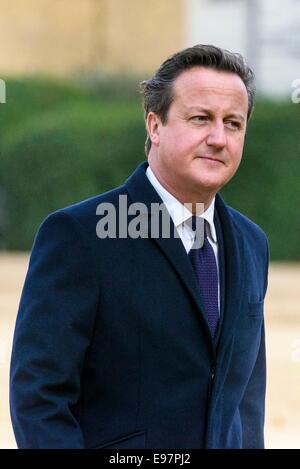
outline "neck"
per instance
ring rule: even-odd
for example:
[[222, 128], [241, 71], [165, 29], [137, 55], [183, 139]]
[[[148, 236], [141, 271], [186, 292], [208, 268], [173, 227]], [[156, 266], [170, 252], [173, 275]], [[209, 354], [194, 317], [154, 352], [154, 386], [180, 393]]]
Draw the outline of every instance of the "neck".
[[186, 205], [193, 215], [200, 214], [207, 210], [207, 209], [211, 204], [215, 196], [215, 192], [210, 192], [208, 193], [204, 191], [198, 191], [195, 193], [188, 193], [184, 191], [180, 191], [165, 178], [164, 178], [162, 173], [157, 170], [149, 161], [149, 165], [155, 176], [163, 187], [180, 202]]

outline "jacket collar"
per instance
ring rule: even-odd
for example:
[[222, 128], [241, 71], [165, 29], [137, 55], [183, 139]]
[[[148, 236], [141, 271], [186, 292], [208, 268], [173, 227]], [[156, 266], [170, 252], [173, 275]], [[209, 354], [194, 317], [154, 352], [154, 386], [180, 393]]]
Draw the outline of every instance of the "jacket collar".
[[[225, 270], [225, 287], [226, 289], [224, 311], [224, 316], [218, 342], [218, 361], [219, 361], [228, 341], [232, 339], [234, 332], [235, 321], [239, 312], [243, 289], [245, 261], [244, 260], [244, 243], [243, 238], [235, 227], [227, 205], [217, 192], [215, 202], [215, 208], [222, 228], [224, 248], [224, 252], [226, 261]], [[199, 317], [206, 331], [207, 341], [208, 346], [215, 360], [217, 351], [216, 345], [212, 339], [204, 313], [197, 283], [193, 273], [192, 267], [180, 238], [172, 235], [176, 229], [170, 216], [170, 238], [156, 237], [158, 238], [150, 238], [155, 242], [174, 268], [186, 289], [193, 299], [199, 313]], [[143, 202], [147, 207], [151, 223], [151, 203], [157, 203], [162, 204], [163, 202], [149, 181], [145, 173], [149, 163], [145, 161], [139, 165], [130, 177], [126, 180], [125, 185], [132, 202]]]
[[[174, 224], [176, 228], [190, 219], [191, 213], [189, 209], [164, 188], [155, 175], [149, 165], [146, 169], [146, 175], [164, 203], [170, 214], [172, 218]], [[210, 205], [200, 216], [207, 220], [209, 227], [209, 236], [213, 242], [217, 242], [216, 233], [214, 222], [214, 213], [215, 197]]]

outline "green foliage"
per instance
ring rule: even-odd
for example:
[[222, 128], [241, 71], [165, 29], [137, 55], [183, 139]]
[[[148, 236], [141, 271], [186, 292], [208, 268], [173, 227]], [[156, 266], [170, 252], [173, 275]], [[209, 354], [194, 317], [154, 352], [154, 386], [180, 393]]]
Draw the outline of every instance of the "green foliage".
[[243, 158], [237, 174], [230, 183], [222, 190], [222, 194], [228, 203], [243, 213], [262, 227], [268, 236], [271, 254], [271, 260], [300, 260], [300, 217], [299, 213], [300, 199], [300, 173], [299, 169], [300, 159], [300, 105], [287, 102], [258, 101], [255, 112], [248, 128]]
[[[119, 81], [91, 83], [86, 87], [40, 79], [7, 80], [7, 105], [0, 105], [0, 246], [5, 249], [30, 249], [37, 227], [49, 212], [116, 187], [126, 179], [140, 161], [144, 160], [144, 144], [145, 134], [141, 101], [138, 92], [138, 82]], [[300, 106], [286, 102], [261, 101], [257, 103], [253, 118], [249, 123], [243, 159], [237, 174], [222, 191], [225, 200], [261, 226], [269, 238], [272, 260], [300, 260], [299, 242], [300, 228], [299, 206]]]
[[0, 105], [0, 122], [1, 136], [5, 129], [31, 118], [33, 114], [52, 109], [59, 106], [63, 106], [73, 101], [86, 100], [86, 92], [81, 88], [70, 84], [49, 79], [35, 78], [14, 79], [6, 78], [6, 97], [7, 103], [4, 105]]
[[[66, 97], [60, 96], [61, 87], [50, 89], [52, 99], [47, 101], [46, 90], [31, 92], [25, 87], [26, 99], [20, 99], [22, 106], [18, 109], [21, 116], [24, 108], [23, 120], [19, 115], [14, 126], [10, 125], [4, 126], [1, 144], [0, 173], [0, 225], [1, 247], [10, 250], [30, 249], [37, 228], [48, 213], [57, 209], [108, 190], [122, 183], [134, 169], [139, 162], [145, 159], [143, 150], [145, 135], [142, 109], [137, 100], [132, 102], [102, 99], [90, 93], [85, 93], [71, 89], [66, 92]], [[30, 116], [24, 103], [30, 102], [29, 94], [34, 102], [32, 106], [33, 112]], [[35, 99], [43, 101], [43, 105], [36, 103]]]

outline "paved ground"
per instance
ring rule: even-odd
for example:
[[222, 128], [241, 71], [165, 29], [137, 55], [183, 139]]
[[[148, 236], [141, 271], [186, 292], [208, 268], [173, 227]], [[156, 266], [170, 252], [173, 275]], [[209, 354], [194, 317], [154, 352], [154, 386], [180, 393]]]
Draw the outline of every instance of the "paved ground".
[[[269, 285], [265, 308], [266, 320], [268, 372], [268, 381], [266, 411], [266, 448], [300, 448], [300, 264], [272, 264], [270, 268]], [[16, 447], [10, 421], [8, 402], [8, 375], [12, 336], [18, 303], [28, 262], [28, 255], [11, 255], [0, 254], [0, 387], [1, 391], [0, 410], [0, 448], [12, 448]]]

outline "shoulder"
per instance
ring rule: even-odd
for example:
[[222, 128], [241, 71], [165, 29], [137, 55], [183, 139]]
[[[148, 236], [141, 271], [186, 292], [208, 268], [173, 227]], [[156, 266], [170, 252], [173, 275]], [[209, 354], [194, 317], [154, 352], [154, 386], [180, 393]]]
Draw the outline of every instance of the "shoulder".
[[71, 231], [73, 230], [81, 232], [86, 235], [95, 234], [95, 229], [98, 217], [97, 216], [97, 209], [102, 204], [110, 204], [115, 207], [119, 206], [120, 195], [126, 196], [127, 192], [125, 186], [122, 185], [114, 189], [70, 205], [61, 208], [49, 214], [42, 222], [38, 231], [48, 230], [50, 229], [61, 232], [65, 230]]
[[246, 216], [230, 206], [227, 206], [228, 211], [231, 218], [234, 229], [239, 237], [242, 238], [245, 249], [245, 253], [248, 259], [251, 259], [258, 266], [264, 266], [265, 277], [267, 275], [270, 258], [269, 242], [265, 233], [261, 227]]
[[264, 244], [267, 242], [267, 237], [265, 233], [261, 227], [249, 218], [237, 210], [232, 207], [227, 206], [228, 211], [232, 221], [234, 227], [242, 236], [250, 241], [258, 242]]
[[245, 258], [253, 267], [254, 265], [257, 278], [261, 278], [264, 284], [263, 289], [262, 298], [264, 298], [266, 293], [268, 282], [268, 273], [270, 257], [270, 251], [267, 236], [261, 227], [246, 216], [230, 206], [227, 206], [230, 217], [232, 221], [233, 227], [239, 237], [243, 241]]
[[98, 195], [84, 200], [66, 207], [60, 209], [58, 212], [62, 212], [79, 221], [79, 222], [84, 220], [87, 218], [95, 216], [98, 208], [100, 204], [111, 204], [116, 207], [119, 205], [119, 198], [123, 195], [127, 195], [126, 187], [122, 185], [116, 188], [103, 193]]

